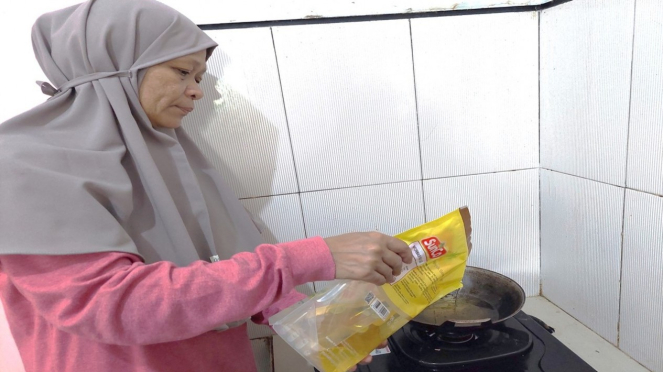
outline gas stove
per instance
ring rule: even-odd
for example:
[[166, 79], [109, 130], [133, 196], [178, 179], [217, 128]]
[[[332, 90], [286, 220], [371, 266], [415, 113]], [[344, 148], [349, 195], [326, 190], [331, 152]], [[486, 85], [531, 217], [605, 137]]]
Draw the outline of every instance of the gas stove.
[[359, 366], [358, 372], [440, 372], [444, 371], [467, 372], [490, 372], [494, 371], [505, 372], [527, 371], [564, 372], [597, 372], [551, 334], [552, 329], [539, 320], [521, 311], [513, 317], [492, 327], [469, 334], [452, 335], [444, 334], [434, 334], [409, 323], [389, 338], [389, 353], [374, 356], [370, 365]]

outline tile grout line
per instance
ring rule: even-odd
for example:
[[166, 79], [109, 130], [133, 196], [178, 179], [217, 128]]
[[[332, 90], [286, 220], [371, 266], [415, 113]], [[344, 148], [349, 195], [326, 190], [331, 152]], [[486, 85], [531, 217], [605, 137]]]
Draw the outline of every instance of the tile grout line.
[[270, 33], [274, 54], [274, 59], [275, 61], [281, 94], [285, 120], [291, 153], [297, 188], [297, 192], [299, 201], [301, 217], [304, 230], [304, 236], [308, 239], [308, 233], [306, 227], [306, 223], [304, 218], [303, 205], [301, 197], [301, 189], [295, 157], [289, 122], [283, 89], [282, 78], [281, 78], [279, 62], [275, 44], [275, 40], [273, 31], [273, 27], [269, 27]]
[[543, 267], [541, 258], [543, 249], [542, 244], [542, 184], [541, 180], [542, 176], [541, 163], [541, 107], [541, 20], [543, 12], [541, 9], [538, 13], [538, 62], [538, 135], [539, 139], [538, 158], [538, 174], [539, 218], [539, 295], [543, 296]]
[[599, 183], [606, 185], [622, 188], [626, 188], [623, 186], [617, 185], [610, 183], [593, 179], [576, 175], [575, 174], [567, 173], [565, 172], [552, 169], [551, 168], [541, 167], [541, 169], [547, 170], [553, 172], [570, 176], [582, 179]]
[[426, 200], [424, 192], [424, 186], [423, 163], [422, 150], [421, 135], [419, 114], [418, 105], [418, 101], [416, 79], [416, 73], [414, 59], [414, 50], [412, 34], [412, 26], [411, 19], [408, 19], [409, 35], [411, 50], [412, 71], [413, 77], [413, 82], [415, 105], [416, 121], [418, 144], [420, 166], [421, 188], [423, 209], [424, 221], [427, 221], [426, 208]]
[[538, 11], [538, 46], [537, 44], [538, 51], [538, 105], [538, 140], [539, 144], [538, 155], [538, 162], [539, 168], [541, 165], [541, 104], [541, 20], [543, 11]]
[[542, 244], [542, 170], [540, 167], [538, 170], [538, 178], [539, 214], [539, 295], [543, 297], [543, 276], [542, 253], [543, 249]]
[[624, 191], [622, 210], [622, 222], [620, 252], [620, 263], [619, 293], [617, 327], [617, 346], [619, 349], [621, 338], [621, 312], [622, 308], [623, 280], [624, 243], [626, 210], [626, 195], [628, 187], [628, 162], [629, 150], [630, 130], [632, 105], [633, 83], [633, 72], [634, 60], [636, 20], [637, 0], [634, 0], [633, 12], [632, 45], [630, 66], [629, 97], [629, 104], [627, 124], [626, 149], [626, 155], [624, 179]]
[[622, 292], [623, 288], [622, 284], [623, 276], [623, 265], [624, 251], [625, 215], [626, 193], [626, 187], [622, 190], [623, 192], [622, 215], [621, 234], [620, 251], [620, 255], [619, 268], [620, 266], [619, 285], [618, 310], [617, 317], [617, 346], [619, 349], [620, 343], [621, 319], [622, 301]]
[[360, 185], [346, 186], [334, 188], [320, 189], [287, 193], [283, 193], [270, 195], [265, 195], [240, 198], [240, 200], [248, 200], [255, 199], [278, 196], [282, 196], [298, 194], [304, 194], [329, 191], [360, 188], [377, 186], [381, 186], [422, 181], [428, 181], [448, 179], [456, 178], [469, 177], [516, 172], [532, 170], [538, 170], [538, 167], [532, 167], [530, 168], [525, 168], [509, 170], [489, 172], [464, 175], [450, 176], [426, 178], [422, 180], [418, 179], [398, 181], [386, 182], [381, 183]]
[[447, 176], [437, 177], [425, 178], [422, 180], [432, 180], [445, 179], [465, 177], [479, 176], [484, 175], [504, 173], [521, 171], [532, 170], [538, 169], [540, 167], [527, 167], [529, 168], [524, 168], [505, 170], [496, 171], [488, 172], [476, 173], [463, 175]]
[[[631, 187], [627, 187], [613, 184], [584, 177], [575, 175], [573, 174], [555, 170], [549, 168], [541, 167], [540, 169], [546, 170], [557, 173], [567, 175], [573, 177], [582, 179], [598, 183], [610, 186], [617, 187], [622, 189], [629, 190], [649, 195], [663, 198], [663, 194], [657, 194], [657, 193], [639, 189]], [[527, 170], [526, 168], [521, 170]], [[535, 169], [534, 167], [530, 169]], [[462, 176], [457, 176], [460, 177]]]

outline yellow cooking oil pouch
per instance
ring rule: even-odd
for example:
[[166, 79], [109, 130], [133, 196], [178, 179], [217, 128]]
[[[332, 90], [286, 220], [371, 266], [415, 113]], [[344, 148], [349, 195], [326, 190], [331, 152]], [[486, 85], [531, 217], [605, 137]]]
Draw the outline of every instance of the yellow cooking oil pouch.
[[409, 244], [414, 259], [411, 264], [403, 264], [402, 272], [393, 282], [378, 286], [368, 282], [344, 280], [335, 281], [325, 290], [284, 310], [270, 318], [270, 323], [275, 331], [292, 347], [309, 362], [322, 372], [345, 372], [364, 358], [380, 344], [428, 306], [451, 292], [460, 288], [471, 246], [471, 222], [468, 207], [463, 207], [437, 219], [394, 236]]

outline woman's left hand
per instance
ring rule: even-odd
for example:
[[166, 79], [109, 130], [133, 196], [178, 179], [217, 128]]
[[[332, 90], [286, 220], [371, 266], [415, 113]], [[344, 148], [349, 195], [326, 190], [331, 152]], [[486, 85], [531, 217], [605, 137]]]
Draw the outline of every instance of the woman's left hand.
[[[372, 361], [372, 357], [373, 356], [369, 355], [366, 357], [361, 361], [358, 363], [364, 365], [369, 363]], [[388, 343], [387, 340], [385, 340], [380, 344], [378, 345], [377, 349], [383, 348], [387, 346]], [[356, 371], [357, 367], [355, 365], [348, 370], [348, 372], [351, 372]]]

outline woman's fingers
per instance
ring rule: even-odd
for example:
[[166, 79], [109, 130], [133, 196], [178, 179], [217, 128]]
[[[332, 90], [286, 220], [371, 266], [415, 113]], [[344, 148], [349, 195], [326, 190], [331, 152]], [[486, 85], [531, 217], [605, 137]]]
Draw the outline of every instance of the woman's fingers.
[[393, 269], [388, 265], [383, 262], [382, 262], [377, 265], [376, 270], [379, 274], [383, 277], [384, 281], [382, 284], [394, 282], [394, 278]]
[[413, 261], [410, 249], [404, 242], [396, 238], [376, 232], [368, 232], [366, 233], [352, 233], [331, 237], [325, 239], [335, 262], [337, 279], [348, 279], [368, 281], [379, 285], [393, 281], [394, 276], [401, 274], [403, 261], [408, 262]]
[[407, 263], [411, 263], [413, 258], [412, 253], [410, 247], [406, 243], [399, 239], [390, 236], [386, 236], [388, 237], [387, 245], [389, 249], [400, 256], [403, 262]]
[[393, 276], [397, 276], [401, 274], [402, 270], [402, 265], [403, 261], [399, 255], [391, 251], [387, 251], [383, 256], [383, 262], [391, 268]]

